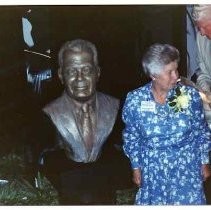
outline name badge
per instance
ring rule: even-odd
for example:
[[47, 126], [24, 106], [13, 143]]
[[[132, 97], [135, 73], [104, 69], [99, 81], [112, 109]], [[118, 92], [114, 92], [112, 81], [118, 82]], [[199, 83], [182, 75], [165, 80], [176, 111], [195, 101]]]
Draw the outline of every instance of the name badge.
[[155, 102], [151, 101], [142, 101], [141, 104], [141, 112], [145, 112], [143, 111], [148, 112], [155, 112]]

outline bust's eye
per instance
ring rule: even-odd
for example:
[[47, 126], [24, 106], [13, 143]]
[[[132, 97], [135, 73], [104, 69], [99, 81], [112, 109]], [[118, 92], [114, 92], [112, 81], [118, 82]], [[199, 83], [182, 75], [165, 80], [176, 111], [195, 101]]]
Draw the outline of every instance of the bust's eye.
[[90, 74], [92, 69], [89, 67], [84, 67], [83, 70], [83, 74], [88, 75], [86, 74]]
[[77, 71], [75, 68], [67, 68], [69, 69], [65, 69], [65, 75], [68, 76], [72, 76], [76, 75]]

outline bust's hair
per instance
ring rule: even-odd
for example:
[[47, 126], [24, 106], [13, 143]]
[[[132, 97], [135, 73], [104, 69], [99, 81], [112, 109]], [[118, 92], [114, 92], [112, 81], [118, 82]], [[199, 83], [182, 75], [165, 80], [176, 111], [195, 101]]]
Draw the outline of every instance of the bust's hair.
[[155, 43], [148, 48], [144, 55], [142, 59], [142, 63], [143, 69], [146, 75], [150, 76], [151, 75], [159, 75], [162, 71], [165, 65], [175, 61], [178, 63], [179, 63], [180, 59], [180, 57], [178, 49], [173, 46], [166, 44]]
[[63, 65], [63, 55], [65, 51], [78, 52], [85, 52], [89, 53], [93, 56], [93, 60], [95, 65], [98, 66], [98, 55], [96, 47], [94, 44], [86, 40], [80, 39], [74, 39], [76, 40], [68, 41], [63, 44], [59, 51], [58, 56], [58, 62], [60, 67], [64, 66]]
[[192, 16], [194, 21], [207, 20], [211, 20], [211, 5], [207, 5], [203, 4], [204, 5], [199, 4], [201, 5], [194, 5], [193, 7]]

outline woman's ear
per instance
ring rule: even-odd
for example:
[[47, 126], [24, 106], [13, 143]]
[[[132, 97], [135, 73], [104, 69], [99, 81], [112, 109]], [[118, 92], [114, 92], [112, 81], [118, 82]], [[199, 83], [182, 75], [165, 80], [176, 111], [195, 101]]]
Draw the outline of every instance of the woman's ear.
[[150, 78], [154, 81], [156, 79], [154, 75], [150, 75]]
[[64, 83], [63, 79], [62, 70], [60, 67], [57, 72], [59, 78], [62, 85]]

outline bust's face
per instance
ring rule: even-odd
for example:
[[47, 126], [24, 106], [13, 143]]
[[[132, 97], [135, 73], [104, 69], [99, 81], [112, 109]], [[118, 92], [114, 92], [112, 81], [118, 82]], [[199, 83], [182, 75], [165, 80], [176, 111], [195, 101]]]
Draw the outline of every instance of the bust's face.
[[211, 39], [211, 20], [202, 20], [197, 22], [197, 26], [202, 36], [205, 36], [209, 39]]
[[65, 51], [63, 57], [63, 63], [62, 72], [60, 78], [62, 78], [62, 80], [66, 89], [67, 94], [72, 98], [78, 101], [84, 101], [88, 100], [95, 94], [96, 90], [96, 84], [98, 80], [100, 73], [98, 67], [96, 67], [93, 60], [93, 56], [89, 53], [85, 52], [77, 52]]

